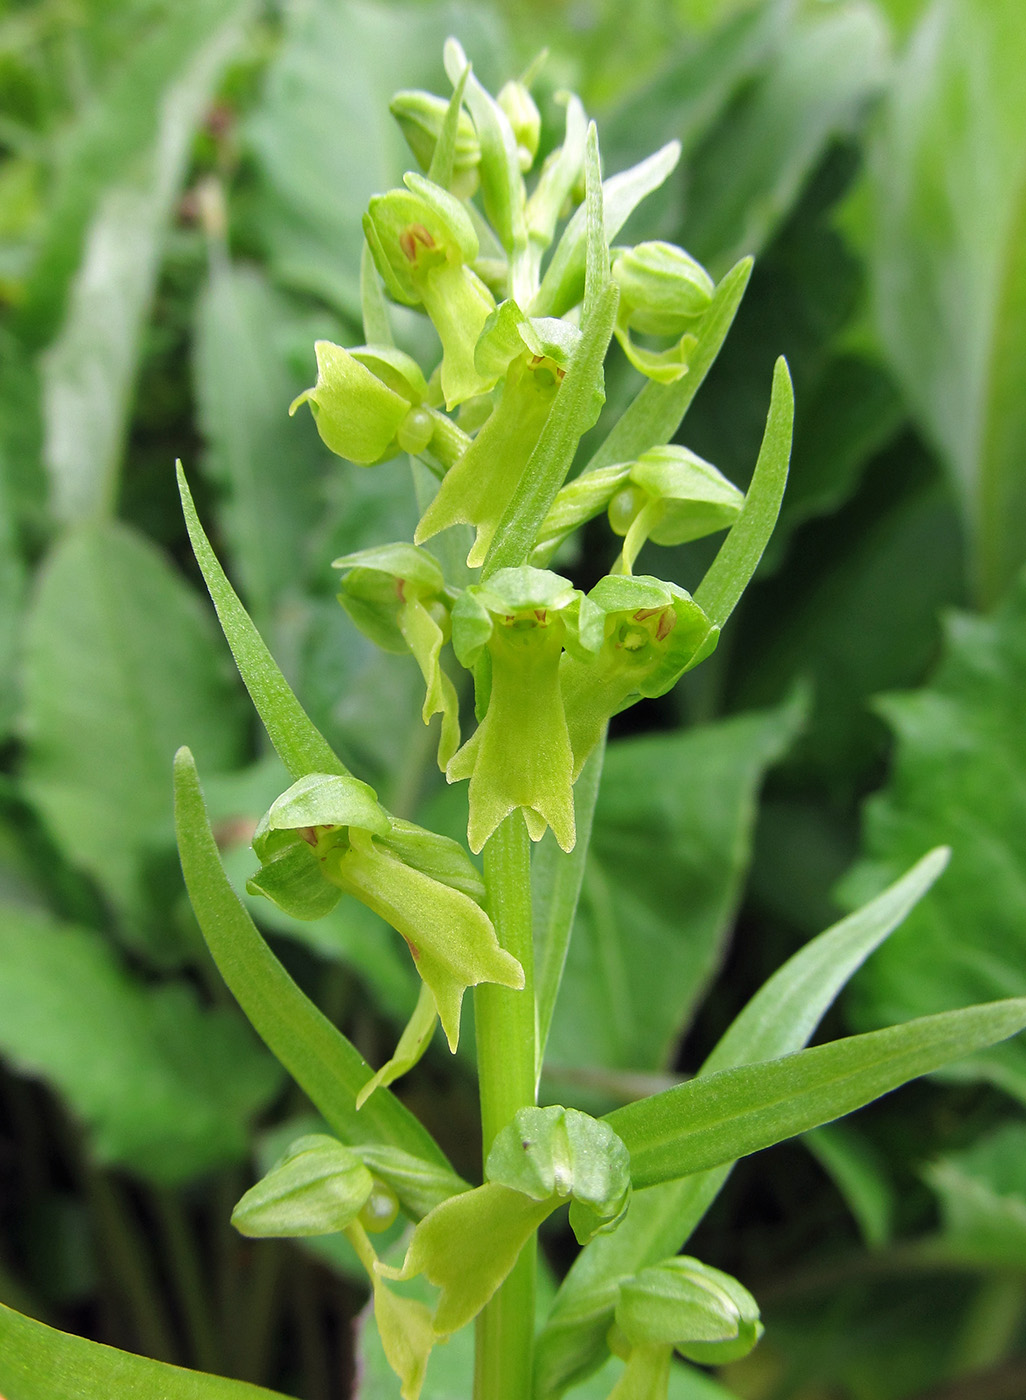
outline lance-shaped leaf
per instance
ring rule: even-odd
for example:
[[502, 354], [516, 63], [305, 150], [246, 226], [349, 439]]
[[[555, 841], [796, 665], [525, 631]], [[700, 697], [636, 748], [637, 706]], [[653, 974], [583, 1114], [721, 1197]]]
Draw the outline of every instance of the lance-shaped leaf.
[[500, 570], [484, 585], [471, 586], [462, 593], [453, 610], [453, 645], [460, 663], [471, 668], [487, 648], [491, 666], [491, 686], [487, 710], [475, 734], [465, 743], [447, 767], [448, 781], [470, 778], [468, 838], [472, 851], [480, 851], [490, 834], [513, 809], [522, 807], [531, 837], [537, 841], [549, 825], [564, 851], [572, 848], [575, 838], [572, 786], [573, 757], [559, 685], [559, 664], [564, 645], [581, 655], [596, 651], [601, 639], [598, 613], [571, 584], [553, 573], [528, 567]]
[[629, 577], [612, 574], [601, 580], [589, 594], [587, 600], [600, 610], [603, 620], [603, 643], [596, 657], [564, 656], [560, 668], [560, 685], [573, 755], [573, 776], [575, 781], [586, 760], [601, 739], [610, 718], [640, 698], [662, 696], [686, 672], [708, 656], [715, 647], [719, 632], [694, 600], [676, 585], [647, 576]]
[[[537, 1348], [537, 1389], [540, 1397], [550, 1400], [597, 1366], [606, 1351], [606, 1335], [613, 1318], [618, 1280], [681, 1249], [729, 1176], [730, 1163], [635, 1193], [630, 1212], [616, 1233], [597, 1238], [579, 1255], [560, 1291]], [[878, 898], [812, 940], [781, 967], [752, 998], [725, 1033], [701, 1069], [703, 1074], [786, 1054], [806, 1044], [826, 1010], [857, 968], [896, 928], [945, 867], [950, 852], [942, 848], [929, 853]]]
[[361, 1055], [306, 997], [272, 953], [230, 885], [222, 867], [191, 754], [183, 748], [175, 759], [175, 821], [184, 876], [197, 920], [221, 974], [259, 1035], [307, 1094], [333, 1130], [346, 1142], [374, 1142], [394, 1146], [445, 1168], [448, 1163], [432, 1137], [398, 1100], [384, 1090], [358, 1115], [354, 1101], [372, 1071]]
[[333, 453], [357, 464], [369, 465], [397, 454], [396, 434], [410, 412], [410, 402], [381, 380], [374, 372], [345, 349], [325, 340], [315, 342], [318, 377], [315, 385], [298, 396], [289, 407], [290, 417], [303, 403], [308, 403], [321, 438]]
[[565, 372], [561, 363], [547, 355], [521, 353], [502, 371], [506, 376], [499, 402], [464, 454], [444, 477], [439, 492], [422, 517], [414, 537], [418, 544], [454, 524], [464, 522], [476, 526], [476, 537], [467, 557], [468, 566], [479, 567], [485, 559], [497, 529], [541, 435]]
[[374, 1180], [358, 1155], [338, 1141], [320, 1133], [300, 1137], [262, 1179], [245, 1193], [232, 1212], [232, 1224], [244, 1235], [252, 1237], [288, 1237], [313, 1236], [343, 1231], [361, 1212], [373, 1193]]
[[111, 1400], [115, 1395], [125, 1400], [234, 1400], [286, 1400], [277, 1392], [240, 1381], [189, 1370], [126, 1352], [57, 1330], [22, 1315], [0, 1304], [0, 1391], [12, 1400], [54, 1400], [58, 1392], [62, 1400]]
[[334, 560], [333, 567], [343, 570], [339, 600], [361, 631], [385, 650], [414, 655], [427, 688], [421, 714], [425, 724], [438, 712], [442, 716], [437, 759], [443, 772], [459, 745], [458, 698], [452, 682], [441, 667], [440, 654], [449, 634], [449, 603], [442, 569], [432, 555], [406, 543], [376, 547]]
[[628, 1145], [634, 1186], [643, 1187], [689, 1175], [753, 1152], [851, 1112], [914, 1078], [1018, 1033], [1026, 1026], [1026, 998], [1004, 1000], [922, 1018], [865, 1035], [850, 1037], [773, 1060], [700, 1076], [670, 1090], [613, 1111], [606, 1119]]
[[177, 463], [177, 478], [184, 516], [195, 556], [241, 676], [274, 748], [292, 777], [297, 779], [311, 772], [347, 774], [348, 770], [310, 719], [289, 686], [221, 567], [201, 526], [182, 467]]
[[[458, 1044], [461, 1003], [465, 989], [486, 980], [521, 989], [525, 981], [520, 963], [500, 947], [490, 918], [465, 890], [470, 882], [461, 870], [470, 860], [449, 854], [457, 843], [426, 833], [403, 823], [391, 844], [392, 820], [376, 802], [372, 789], [354, 779], [330, 775], [308, 775], [277, 799], [259, 825], [253, 839], [254, 850], [265, 864], [249, 883], [251, 892], [265, 894], [296, 917], [312, 917], [301, 911], [315, 872], [336, 894], [349, 893], [374, 911], [402, 935], [430, 992], [452, 1051]], [[424, 852], [430, 873], [406, 862]], [[457, 887], [434, 877], [451, 869], [456, 875]], [[420, 1017], [418, 1034], [425, 1032]]]
[[616, 1310], [615, 1348], [626, 1352], [627, 1367], [609, 1400], [663, 1400], [666, 1384], [659, 1388], [658, 1379], [665, 1373], [673, 1349], [690, 1360], [715, 1366], [747, 1355], [763, 1332], [755, 1299], [736, 1279], [689, 1256], [676, 1256], [621, 1282]]
[[377, 267], [390, 294], [401, 303], [423, 306], [439, 334], [443, 349], [441, 376], [442, 390], [449, 409], [466, 399], [487, 391], [494, 384], [475, 369], [472, 350], [495, 303], [492, 295], [468, 265], [477, 258], [479, 243], [473, 224], [460, 201], [425, 177], [411, 173], [404, 177], [408, 188], [372, 198], [363, 223]]
[[625, 1212], [630, 1190], [627, 1151], [605, 1125], [581, 1113], [557, 1107], [521, 1109], [495, 1139], [486, 1164], [487, 1183], [442, 1203], [417, 1225], [401, 1270], [381, 1270], [389, 1276], [405, 1280], [421, 1272], [442, 1289], [433, 1324], [439, 1336], [448, 1336], [476, 1316], [512, 1270], [524, 1244], [547, 1216], [566, 1200], [571, 1199], [571, 1221], [582, 1240], [602, 1229], [612, 1229]]

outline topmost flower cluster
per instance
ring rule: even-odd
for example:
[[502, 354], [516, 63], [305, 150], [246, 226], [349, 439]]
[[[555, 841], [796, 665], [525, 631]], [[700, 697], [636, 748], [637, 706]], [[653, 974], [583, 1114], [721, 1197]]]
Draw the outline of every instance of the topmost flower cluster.
[[[495, 546], [524, 515], [525, 483], [556, 436], [575, 444], [596, 420], [604, 400], [601, 356], [573, 401], [562, 402], [567, 373], [588, 351], [581, 328], [591, 238], [584, 197], [591, 134], [580, 100], [567, 94], [564, 140], [542, 163], [529, 191], [527, 181], [539, 149], [541, 121], [526, 80], [508, 83], [494, 99], [478, 81], [457, 41], [449, 40], [444, 51], [452, 99], [417, 91], [397, 93], [391, 107], [422, 170], [406, 173], [403, 187], [372, 198], [364, 223], [369, 254], [363, 271], [366, 345], [350, 348], [317, 342], [318, 381], [293, 404], [309, 403], [324, 442], [339, 455], [366, 466], [406, 451], [426, 462], [441, 482], [410, 543], [388, 545], [335, 561], [343, 572], [341, 600], [359, 627], [381, 645], [415, 655], [428, 688], [423, 718], [443, 713], [439, 761], [449, 780], [470, 779], [469, 843], [476, 852], [507, 814], [520, 807], [536, 840], [548, 825], [565, 850], [575, 843], [572, 785], [610, 716], [642, 696], [660, 695], [714, 647], [717, 633], [693, 599], [674, 585], [632, 571], [644, 541], [679, 544], [732, 524], [744, 498], [716, 469], [682, 447], [658, 445], [631, 460], [601, 466], [560, 487], [568, 459], [520, 558], [500, 561]], [[635, 206], [670, 174], [680, 151], [675, 142], [592, 192], [602, 211], [603, 276], [615, 290], [613, 333], [634, 368], [663, 385], [684, 377], [716, 290], [709, 276], [684, 250], [664, 242], [608, 247]], [[586, 596], [546, 566], [569, 533], [604, 510], [625, 545], [612, 573]], [[438, 332], [442, 358], [429, 374], [391, 341], [381, 287], [393, 301], [422, 309]], [[454, 524], [474, 527], [467, 565], [484, 570], [478, 581], [460, 588], [422, 543]], [[457, 662], [474, 673], [479, 728], [460, 748], [456, 690], [440, 660], [449, 641]]]

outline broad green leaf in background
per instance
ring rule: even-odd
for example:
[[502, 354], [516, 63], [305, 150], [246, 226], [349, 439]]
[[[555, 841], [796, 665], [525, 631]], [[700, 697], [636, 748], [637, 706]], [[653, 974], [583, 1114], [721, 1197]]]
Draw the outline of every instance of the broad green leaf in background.
[[1017, 1034], [1026, 1024], [1026, 998], [1017, 998], [946, 1012], [804, 1050], [773, 1060], [699, 1076], [683, 1084], [613, 1111], [605, 1117], [630, 1150], [632, 1182], [639, 1188], [682, 1177], [727, 1162], [844, 1115], [903, 1084], [965, 1054]]
[[[81, 263], [70, 288], [65, 321], [43, 358], [43, 397], [46, 434], [44, 457], [50, 477], [53, 511], [61, 522], [72, 522], [86, 515], [109, 513], [113, 508], [143, 325], [154, 291], [167, 222], [185, 176], [192, 138], [225, 64], [241, 40], [240, 20], [249, 3], [236, 0], [194, 27], [193, 42], [157, 89], [138, 89], [133, 99], [156, 114], [152, 139], [99, 195], [84, 243]], [[182, 8], [195, 19], [211, 7], [193, 4]]]
[[627, 739], [609, 745], [578, 917], [549, 1043], [550, 1073], [558, 1079], [560, 1070], [658, 1071], [669, 1068], [680, 1038], [722, 958], [747, 867], [759, 785], [767, 768], [782, 756], [801, 724], [801, 706], [793, 703], [771, 712], [734, 718], [682, 732]]
[[[617, 1297], [618, 1280], [679, 1251], [709, 1207], [729, 1175], [729, 1165], [635, 1193], [627, 1217], [613, 1234], [595, 1239], [581, 1253], [562, 1284], [538, 1342], [536, 1368], [539, 1400], [558, 1396], [577, 1379], [586, 1374], [605, 1356], [605, 1340]], [[932, 851], [878, 898], [807, 944], [770, 978], [737, 1017], [702, 1067], [702, 1075], [794, 1052], [807, 1044], [821, 1018], [852, 974], [889, 935], [943, 870], [948, 854], [944, 850]]]
[[218, 969], [259, 1035], [296, 1080], [331, 1127], [347, 1143], [375, 1142], [394, 1146], [443, 1167], [448, 1163], [426, 1128], [386, 1089], [378, 1089], [357, 1114], [355, 1098], [373, 1073], [362, 1056], [302, 992], [267, 946], [226, 878], [209, 823], [191, 752], [183, 748], [175, 758], [175, 820], [184, 875], [196, 915]]
[[95, 931], [57, 922], [40, 912], [7, 906], [0, 911], [0, 1049], [13, 1069], [45, 1080], [89, 1129], [91, 1148], [100, 1161], [127, 1167], [163, 1185], [187, 1180], [216, 1165], [246, 1158], [249, 1121], [278, 1092], [282, 1074], [238, 1017], [225, 1010], [201, 1010], [192, 987], [184, 983], [150, 987], [132, 977], [108, 942]]
[[171, 146], [164, 154], [169, 157], [181, 138], [175, 123], [176, 104], [184, 115], [187, 101], [200, 101], [194, 120], [202, 114], [202, 97], [189, 94], [189, 77], [197, 81], [205, 61], [210, 61], [218, 36], [242, 15], [242, 7], [219, 0], [193, 0], [188, 4], [156, 11], [150, 6], [111, 6], [116, 49], [121, 49], [126, 29], [132, 38], [115, 63], [108, 64], [98, 84], [83, 102], [81, 92], [74, 93], [82, 105], [77, 117], [57, 138], [54, 155], [56, 170], [45, 233], [15, 320], [19, 331], [33, 346], [47, 343], [58, 328], [70, 277], [79, 265], [87, 229], [108, 189], [144, 177], [161, 133]]
[[246, 130], [261, 182], [260, 221], [276, 276], [293, 287], [320, 295], [358, 325], [360, 318], [359, 271], [363, 235], [361, 219], [369, 197], [396, 184], [396, 173], [414, 164], [398, 126], [388, 111], [393, 92], [405, 88], [427, 88], [443, 96], [448, 90], [441, 59], [443, 39], [457, 33], [479, 74], [500, 51], [500, 28], [495, 16], [483, 7], [459, 4], [373, 5], [362, 0], [341, 7], [330, 0], [312, 0], [308, 5], [288, 7], [284, 41], [270, 68], [264, 100], [248, 120]]
[[[884, 697], [877, 705], [898, 738], [889, 786], [868, 801], [865, 811], [863, 861], [846, 880], [844, 897], [855, 901], [878, 887], [915, 851], [941, 834], [953, 847], [952, 869], [941, 891], [928, 896], [889, 946], [855, 982], [853, 1014], [858, 1026], [877, 1025], [982, 999], [1026, 994], [1026, 728], [1023, 701], [1026, 690], [1026, 580], [1020, 580], [1001, 609], [991, 619], [958, 614], [948, 617], [943, 658], [929, 685], [921, 691]], [[988, 1079], [1026, 1103], [1026, 1047], [1012, 1041], [957, 1067], [960, 1075]]]
[[197, 599], [154, 547], [123, 524], [96, 522], [70, 531], [47, 560], [27, 619], [23, 725], [25, 740], [24, 787], [69, 863], [89, 873], [122, 916], [125, 940], [158, 959], [172, 958], [181, 950], [163, 908], [180, 888], [174, 868], [169, 772], [176, 746], [188, 739], [213, 772], [232, 770], [243, 756], [246, 732], [243, 708], [212, 628]]
[[943, 1224], [942, 1244], [957, 1257], [979, 1263], [1009, 1267], [1020, 1272], [1026, 1269], [1026, 1125], [1012, 1121], [960, 1152], [951, 1154], [929, 1164], [923, 1174], [939, 1197]]
[[273, 621], [275, 605], [301, 589], [308, 571], [308, 540], [325, 509], [318, 486], [327, 458], [309, 414], [289, 420], [287, 407], [301, 388], [286, 359], [289, 332], [297, 318], [289, 304], [255, 268], [232, 266], [222, 245], [215, 243], [211, 251], [209, 276], [198, 306], [194, 359], [195, 389], [201, 425], [209, 447], [203, 465], [221, 490], [220, 516], [233, 563], [252, 615], [263, 628]]
[[891, 84], [882, 119], [869, 146], [867, 253], [877, 331], [915, 414], [947, 465], [965, 518], [972, 547], [975, 590], [981, 603], [995, 602], [1026, 558], [1026, 398], [1021, 391], [1026, 369], [1026, 117], [1026, 34], [1020, 0], [935, 0], [918, 26]]
[[882, 84], [886, 69], [887, 30], [873, 7], [862, 0], [846, 0], [828, 7], [810, 8], [789, 25], [785, 40], [775, 58], [696, 153], [691, 165], [682, 242], [717, 277], [740, 256], [758, 254], [786, 217], [830, 141], [852, 130], [861, 110]]
[[251, 1384], [184, 1369], [125, 1352], [47, 1327], [0, 1304], [0, 1386], [8, 1400], [110, 1400], [116, 1396], [118, 1400], [286, 1400], [279, 1394]]

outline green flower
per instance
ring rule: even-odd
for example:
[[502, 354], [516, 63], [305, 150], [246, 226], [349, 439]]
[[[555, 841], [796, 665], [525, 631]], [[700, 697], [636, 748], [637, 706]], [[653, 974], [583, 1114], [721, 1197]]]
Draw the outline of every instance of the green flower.
[[[658, 382], [669, 383], [679, 379], [687, 372], [689, 357], [697, 341], [695, 331], [711, 303], [715, 288], [708, 274], [688, 253], [672, 244], [658, 241], [642, 243], [633, 248], [615, 250], [611, 267], [612, 275], [621, 290], [615, 334], [629, 361], [642, 373]], [[631, 330], [659, 337], [679, 337], [672, 347], [656, 351], [639, 346], [631, 337]]]
[[452, 613], [453, 645], [458, 659], [469, 669], [486, 660], [479, 672], [479, 698], [484, 686], [484, 672], [490, 667], [488, 704], [477, 730], [450, 761], [446, 774], [449, 782], [470, 778], [468, 841], [476, 853], [502, 820], [519, 806], [523, 811], [532, 840], [538, 840], [549, 825], [563, 850], [571, 850], [576, 839], [572, 787], [573, 756], [560, 688], [559, 665], [564, 647], [584, 658], [601, 644], [601, 616], [569, 582], [550, 572], [527, 567], [500, 570], [485, 584], [468, 587], [458, 598]]
[[392, 817], [378, 804], [373, 789], [351, 777], [312, 774], [296, 782], [265, 814], [252, 841], [263, 867], [246, 886], [251, 892], [265, 895], [294, 917], [309, 919], [326, 914], [344, 893], [352, 895], [387, 921], [406, 940], [421, 978], [428, 988], [452, 1051], [458, 1043], [462, 998], [466, 988], [487, 980], [519, 990], [525, 983], [520, 963], [500, 947], [490, 920], [477, 901], [484, 893], [479, 874], [458, 843]]
[[621, 1139], [605, 1124], [577, 1110], [554, 1107], [521, 1109], [497, 1136], [486, 1160], [486, 1183], [442, 1201], [418, 1223], [401, 1269], [378, 1268], [385, 1276], [403, 1281], [422, 1273], [441, 1290], [433, 1322], [434, 1332], [442, 1339], [472, 1321], [513, 1269], [525, 1242], [561, 1203], [571, 1200], [571, 1223], [582, 1243], [600, 1231], [615, 1228], [624, 1215], [630, 1195], [629, 1154]]
[[587, 597], [602, 619], [602, 644], [596, 656], [583, 658], [565, 654], [560, 667], [561, 694], [573, 753], [573, 779], [577, 778], [586, 759], [600, 739], [610, 718], [641, 698], [654, 698], [667, 692], [683, 674], [713, 652], [719, 632], [691, 596], [676, 585], [651, 577], [610, 575], [600, 581]]
[[672, 444], [651, 448], [634, 461], [585, 472], [560, 490], [541, 528], [533, 557], [536, 563], [547, 562], [564, 539], [586, 521], [606, 510], [614, 533], [627, 537], [614, 572], [631, 573], [641, 547], [649, 539], [660, 545], [677, 545], [690, 542], [734, 524], [744, 504], [744, 495], [713, 466], [682, 446]]
[[416, 432], [416, 426], [426, 413], [417, 407], [428, 388], [419, 367], [401, 352], [390, 348], [359, 347], [350, 351], [324, 340], [314, 343], [318, 369], [317, 383], [298, 396], [290, 406], [290, 416], [304, 403], [308, 403], [320, 435], [331, 451], [359, 465], [369, 465], [392, 457], [404, 449], [400, 440]]
[[496, 380], [480, 374], [474, 364], [474, 347], [495, 304], [491, 292], [469, 266], [478, 256], [478, 238], [467, 212], [458, 199], [422, 176], [410, 172], [404, 177], [407, 188], [372, 198], [364, 222], [365, 233], [379, 271], [392, 298], [409, 305], [422, 305], [434, 324], [442, 344], [441, 387], [449, 410], [467, 399], [490, 390]]
[[672, 1352], [676, 1349], [683, 1357], [702, 1364], [717, 1365], [745, 1356], [754, 1347], [763, 1331], [755, 1298], [735, 1279], [688, 1256], [676, 1256], [620, 1282], [611, 1347], [625, 1357], [628, 1364], [608, 1400], [665, 1400]]
[[421, 715], [425, 724], [438, 712], [442, 717], [437, 760], [443, 773], [459, 745], [458, 699], [453, 684], [440, 665], [440, 652], [450, 633], [450, 604], [441, 567], [430, 553], [403, 542], [353, 553], [334, 560], [333, 567], [344, 570], [339, 600], [359, 629], [385, 651], [414, 654], [427, 688]]
[[506, 375], [499, 402], [461, 458], [447, 473], [437, 495], [418, 524], [415, 539], [418, 543], [459, 522], [476, 526], [476, 538], [466, 560], [472, 568], [483, 564], [495, 533], [545, 425], [578, 333], [562, 322], [529, 322], [513, 301], [505, 301], [490, 318], [474, 352], [477, 368], [488, 377]]

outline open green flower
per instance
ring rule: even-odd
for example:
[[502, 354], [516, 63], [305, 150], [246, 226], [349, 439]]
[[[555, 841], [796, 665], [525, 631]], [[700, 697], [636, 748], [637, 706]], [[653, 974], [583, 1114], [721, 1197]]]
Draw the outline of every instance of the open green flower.
[[[672, 383], [686, 374], [690, 355], [697, 341], [695, 331], [711, 303], [715, 287], [707, 272], [681, 248], [658, 240], [614, 251], [611, 272], [621, 291], [615, 334], [630, 363], [644, 375], [661, 383]], [[659, 337], [678, 337], [675, 344], [659, 351], [638, 345], [631, 337], [631, 330]]]
[[315, 919], [331, 909], [343, 893], [350, 894], [376, 912], [405, 938], [419, 973], [430, 993], [452, 1051], [458, 1043], [462, 999], [466, 988], [487, 980], [518, 989], [525, 985], [521, 963], [500, 947], [492, 923], [477, 901], [484, 893], [478, 872], [458, 843], [390, 816], [377, 802], [373, 789], [353, 778], [313, 773], [295, 783], [265, 814], [252, 841], [255, 849], [263, 868], [247, 884], [251, 892], [265, 895], [294, 917]]
[[450, 604], [441, 567], [431, 554], [410, 544], [396, 543], [354, 553], [335, 560], [332, 567], [344, 570], [339, 600], [362, 633], [386, 651], [414, 654], [427, 687], [421, 715], [425, 724], [438, 712], [442, 717], [437, 760], [443, 773], [459, 745], [458, 698], [453, 684], [440, 665], [440, 652], [450, 634]]
[[476, 853], [503, 819], [519, 806], [523, 811], [532, 840], [539, 840], [549, 825], [563, 850], [571, 850], [576, 839], [572, 787], [573, 756], [559, 683], [559, 665], [564, 647], [583, 658], [597, 651], [601, 643], [601, 616], [568, 581], [549, 571], [526, 567], [500, 570], [485, 584], [468, 587], [458, 598], [452, 613], [453, 645], [458, 659], [469, 669], [486, 657], [490, 665], [490, 689], [485, 712], [477, 730], [447, 765], [448, 782], [470, 778], [468, 842]]
[[571, 1223], [582, 1243], [598, 1232], [615, 1228], [625, 1213], [630, 1195], [629, 1155], [622, 1141], [608, 1125], [576, 1110], [553, 1106], [521, 1109], [496, 1138], [488, 1155], [485, 1184], [443, 1200], [417, 1224], [402, 1269], [378, 1268], [385, 1276], [403, 1281], [423, 1272], [441, 1291], [433, 1321], [434, 1332], [442, 1339], [470, 1322], [485, 1305], [512, 1270], [526, 1241], [560, 1204], [571, 1201]]
[[458, 199], [420, 174], [409, 173], [404, 177], [407, 188], [372, 197], [364, 222], [365, 233], [379, 271], [391, 296], [407, 305], [423, 305], [438, 332], [443, 348], [441, 387], [449, 410], [467, 399], [490, 390], [496, 380], [480, 374], [474, 364], [474, 346], [495, 303], [490, 291], [471, 268], [479, 249], [478, 238], [468, 214]]
[[613, 571], [630, 574], [640, 550], [648, 538], [660, 545], [677, 545], [693, 541], [732, 525], [743, 507], [744, 495], [718, 469], [681, 445], [671, 444], [651, 448], [635, 460], [583, 473], [560, 490], [540, 530], [533, 557], [536, 563], [547, 562], [564, 539], [588, 520], [607, 510], [613, 532], [625, 538], [622, 554]]
[[588, 595], [588, 601], [602, 616], [603, 641], [597, 656], [583, 659], [565, 654], [559, 670], [562, 698], [573, 754], [573, 777], [575, 781], [588, 756], [599, 741], [610, 718], [641, 698], [654, 698], [667, 692], [685, 672], [707, 657], [715, 647], [719, 632], [691, 596], [674, 584], [651, 577], [611, 575], [601, 580]]
[[704, 1364], [717, 1365], [745, 1356], [754, 1347], [763, 1331], [755, 1299], [736, 1279], [691, 1257], [677, 1255], [620, 1282], [611, 1347], [625, 1357], [628, 1364], [608, 1400], [666, 1400], [670, 1361], [674, 1349], [687, 1359]]
[[505, 378], [499, 402], [461, 458], [446, 474], [438, 493], [420, 521], [414, 539], [419, 543], [455, 523], [472, 523], [478, 532], [466, 561], [472, 568], [483, 564], [497, 528], [511, 500], [547, 420], [578, 333], [562, 322], [528, 321], [513, 301], [506, 301], [492, 315], [478, 343], [474, 362], [484, 375]]
[[[368, 465], [391, 458], [404, 450], [418, 450], [404, 444], [422, 438], [424, 447], [430, 441], [432, 424], [426, 410], [419, 407], [428, 387], [416, 362], [392, 347], [358, 347], [350, 351], [325, 340], [315, 342], [318, 376], [316, 384], [299, 395], [290, 406], [290, 416], [305, 402], [309, 405], [322, 440], [336, 454], [358, 464]], [[425, 422], [429, 429], [423, 438]]]

